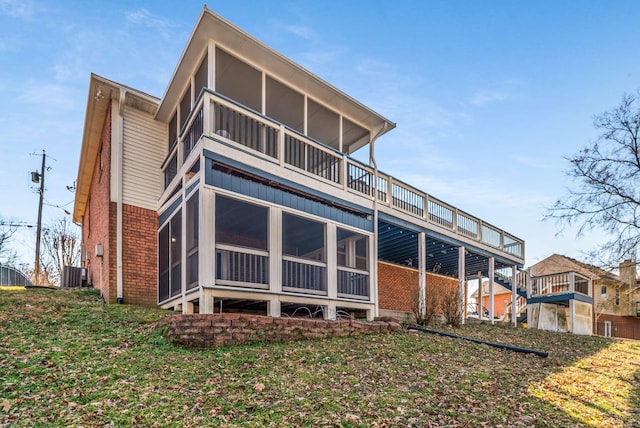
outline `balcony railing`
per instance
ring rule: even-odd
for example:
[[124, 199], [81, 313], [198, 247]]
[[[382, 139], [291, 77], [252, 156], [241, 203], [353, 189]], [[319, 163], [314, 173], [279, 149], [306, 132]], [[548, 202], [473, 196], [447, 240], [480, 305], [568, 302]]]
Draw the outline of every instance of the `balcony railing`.
[[216, 247], [216, 279], [218, 284], [225, 285], [232, 285], [248, 286], [256, 288], [268, 288], [269, 282], [269, 257], [267, 252], [263, 251], [218, 244]]
[[340, 267], [342, 268], [338, 268], [338, 274], [337, 291], [339, 297], [348, 297], [360, 299], [368, 299], [370, 287], [369, 282], [369, 275], [365, 272], [360, 272], [352, 269]]
[[531, 297], [536, 297], [552, 295], [575, 293], [579, 293], [592, 298], [591, 285], [591, 280], [588, 278], [576, 272], [566, 272], [562, 273], [531, 277]]
[[327, 281], [326, 266], [324, 263], [299, 259], [287, 256], [283, 257], [282, 270], [282, 281], [283, 290], [288, 291], [294, 291], [312, 294], [316, 294], [327, 295]]
[[[518, 270], [516, 273], [516, 290], [526, 296], [527, 290], [527, 271]], [[506, 268], [495, 269], [495, 276], [505, 282], [509, 284], [513, 287], [513, 267], [504, 267]]]
[[[517, 238], [432, 196], [394, 178], [368, 166], [265, 116], [212, 91], [204, 90], [180, 135], [183, 146], [183, 162], [203, 135], [213, 137], [288, 168], [294, 169], [355, 194], [377, 199], [379, 203], [454, 233], [503, 251], [520, 259], [524, 259], [524, 242]], [[173, 162], [165, 162], [165, 176], [173, 178]]]

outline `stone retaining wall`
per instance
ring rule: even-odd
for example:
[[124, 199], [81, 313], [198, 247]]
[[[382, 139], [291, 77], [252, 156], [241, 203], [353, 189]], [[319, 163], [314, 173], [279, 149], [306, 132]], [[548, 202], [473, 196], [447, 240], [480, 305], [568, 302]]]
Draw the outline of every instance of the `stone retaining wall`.
[[295, 340], [351, 336], [361, 334], [372, 334], [391, 333], [401, 330], [400, 324], [394, 321], [385, 321], [363, 322], [352, 320], [334, 320], [330, 321], [317, 319], [283, 318], [242, 314], [189, 314], [173, 316], [162, 322], [160, 327], [167, 326], [166, 338], [171, 343], [189, 348], [207, 348], [250, 343], [260, 341], [275, 341], [286, 342]]

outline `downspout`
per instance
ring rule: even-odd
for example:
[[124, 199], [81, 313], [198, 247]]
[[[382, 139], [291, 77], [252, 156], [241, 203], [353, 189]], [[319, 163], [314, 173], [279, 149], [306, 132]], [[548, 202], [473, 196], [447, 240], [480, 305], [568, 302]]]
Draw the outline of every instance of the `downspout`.
[[371, 138], [370, 145], [370, 154], [369, 161], [374, 170], [373, 180], [374, 182], [372, 187], [373, 191], [373, 205], [374, 237], [375, 238], [373, 260], [374, 264], [373, 275], [373, 281], [375, 300], [374, 318], [379, 316], [378, 283], [378, 206], [377, 199], [378, 170], [377, 163], [375, 159], [375, 141], [388, 129], [388, 123], [385, 121], [381, 129]]
[[124, 138], [123, 131], [124, 113], [126, 90], [120, 88], [120, 92], [116, 125], [116, 135], [118, 148], [117, 165], [117, 210], [116, 241], [117, 265], [117, 304], [124, 304], [123, 297], [123, 156]]

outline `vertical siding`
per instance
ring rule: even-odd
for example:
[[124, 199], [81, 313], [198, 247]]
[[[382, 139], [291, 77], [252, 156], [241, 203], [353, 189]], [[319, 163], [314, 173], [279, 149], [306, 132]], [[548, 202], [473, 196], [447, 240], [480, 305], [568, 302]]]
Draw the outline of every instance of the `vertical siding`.
[[154, 120], [152, 115], [128, 106], [125, 110], [123, 132], [124, 145], [123, 152], [123, 203], [147, 209], [156, 210], [157, 202], [162, 190], [162, 177], [160, 166], [166, 154], [166, 126]]

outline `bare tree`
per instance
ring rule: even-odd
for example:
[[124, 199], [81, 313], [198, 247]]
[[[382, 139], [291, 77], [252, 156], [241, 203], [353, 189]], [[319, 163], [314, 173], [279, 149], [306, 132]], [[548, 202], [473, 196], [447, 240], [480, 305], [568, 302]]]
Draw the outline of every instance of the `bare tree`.
[[0, 263], [9, 265], [13, 265], [17, 259], [17, 254], [9, 245], [13, 236], [17, 230], [17, 226], [10, 220], [0, 217]]
[[42, 242], [43, 250], [41, 265], [42, 273], [49, 283], [59, 284], [62, 278], [64, 266], [73, 266], [78, 264], [80, 257], [80, 238], [76, 226], [70, 221], [66, 217], [62, 217], [43, 230]]
[[564, 225], [579, 225], [578, 236], [582, 236], [586, 232], [598, 229], [609, 234], [612, 239], [592, 251], [592, 258], [603, 266], [617, 266], [620, 260], [630, 259], [637, 260], [637, 250], [640, 243], [640, 114], [640, 91], [624, 95], [619, 106], [594, 118], [594, 127], [601, 132], [596, 141], [572, 156], [566, 157], [571, 165], [567, 173], [573, 180], [573, 187], [567, 188], [567, 194], [564, 198], [558, 199], [544, 216], [549, 219], [554, 219]]

